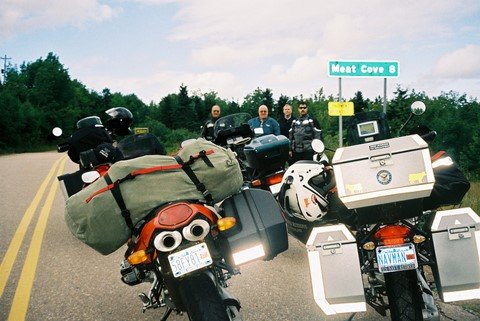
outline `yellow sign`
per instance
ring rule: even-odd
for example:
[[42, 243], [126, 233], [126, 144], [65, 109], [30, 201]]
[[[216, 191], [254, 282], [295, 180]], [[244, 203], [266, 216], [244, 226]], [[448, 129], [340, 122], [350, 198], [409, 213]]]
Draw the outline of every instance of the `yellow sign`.
[[329, 116], [353, 116], [354, 114], [354, 103], [352, 102], [329, 102], [328, 105], [328, 112]]
[[134, 133], [138, 135], [139, 134], [145, 134], [149, 133], [149, 128], [134, 128]]

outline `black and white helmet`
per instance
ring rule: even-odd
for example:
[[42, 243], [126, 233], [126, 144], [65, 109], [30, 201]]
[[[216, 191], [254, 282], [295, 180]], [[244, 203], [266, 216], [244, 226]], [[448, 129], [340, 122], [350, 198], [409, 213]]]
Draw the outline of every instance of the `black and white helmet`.
[[312, 222], [320, 220], [327, 212], [328, 208], [328, 202], [326, 198], [327, 191], [325, 191], [320, 187], [328, 185], [328, 179], [325, 174], [325, 165], [314, 161], [299, 161], [289, 167], [283, 177], [282, 184], [287, 187], [282, 189], [282, 191], [279, 195], [279, 199], [284, 205], [285, 209], [298, 218]]

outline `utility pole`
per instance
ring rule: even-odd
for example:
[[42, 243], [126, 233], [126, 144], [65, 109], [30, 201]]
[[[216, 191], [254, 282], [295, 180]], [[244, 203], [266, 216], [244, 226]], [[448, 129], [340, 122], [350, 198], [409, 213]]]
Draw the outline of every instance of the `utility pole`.
[[11, 57], [7, 57], [6, 54], [4, 57], [0, 57], [0, 59], [4, 60], [4, 66], [2, 70], [1, 68], [1, 72], [3, 75], [3, 79], [5, 83], [6, 75], [7, 69], [6, 71], [7, 65], [7, 60], [13, 59]]

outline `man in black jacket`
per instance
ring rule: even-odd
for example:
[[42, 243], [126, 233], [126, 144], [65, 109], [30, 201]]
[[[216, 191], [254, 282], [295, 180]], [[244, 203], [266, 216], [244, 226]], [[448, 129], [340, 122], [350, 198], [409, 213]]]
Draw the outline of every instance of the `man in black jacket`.
[[288, 138], [289, 136], [289, 131], [291, 127], [292, 122], [294, 119], [292, 115], [292, 109], [291, 105], [287, 104], [285, 104], [283, 108], [283, 116], [279, 118], [278, 122], [280, 126], [280, 134], [283, 135]]
[[217, 119], [220, 118], [221, 111], [219, 106], [218, 105], [214, 105], [211, 109], [211, 119], [206, 122], [202, 127], [202, 131], [201, 136], [207, 140], [211, 141], [215, 138], [214, 135], [214, 126]]
[[299, 113], [299, 117], [292, 122], [292, 126], [289, 133], [289, 137], [291, 142], [291, 164], [299, 160], [312, 160], [314, 152], [311, 144], [314, 138], [323, 140], [322, 135], [318, 121], [310, 116], [309, 117], [307, 103], [301, 102], [298, 107]]

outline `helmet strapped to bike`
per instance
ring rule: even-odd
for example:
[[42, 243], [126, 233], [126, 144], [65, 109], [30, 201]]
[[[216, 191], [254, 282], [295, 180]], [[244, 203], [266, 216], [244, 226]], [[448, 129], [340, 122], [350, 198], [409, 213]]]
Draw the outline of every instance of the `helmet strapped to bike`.
[[79, 120], [76, 125], [78, 129], [92, 127], [103, 127], [103, 125], [99, 117], [97, 116], [89, 116]]
[[313, 161], [297, 161], [294, 165], [290, 166], [284, 175], [282, 183], [287, 188], [283, 188], [279, 196], [284, 205], [285, 209], [298, 218], [310, 221], [315, 221], [321, 219], [327, 213], [328, 207], [328, 202], [326, 198], [328, 191], [324, 188], [330, 185], [328, 175], [325, 175], [326, 170], [324, 165]]
[[115, 135], [122, 136], [129, 135], [131, 132], [130, 127], [133, 122], [133, 116], [131, 112], [127, 108], [123, 107], [114, 107], [107, 110], [106, 113], [111, 117], [106, 122], [106, 127], [111, 133]]

